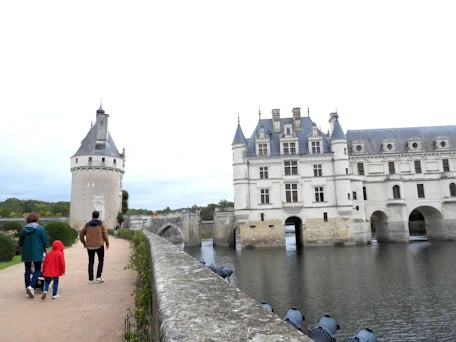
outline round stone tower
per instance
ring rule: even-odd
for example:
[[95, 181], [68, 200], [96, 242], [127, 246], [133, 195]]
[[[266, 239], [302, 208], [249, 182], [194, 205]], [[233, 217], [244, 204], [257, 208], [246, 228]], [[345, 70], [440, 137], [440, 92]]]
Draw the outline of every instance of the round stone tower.
[[70, 226], [78, 230], [82, 229], [85, 223], [89, 221], [94, 210], [99, 211], [101, 220], [103, 220], [108, 228], [112, 228], [116, 223], [117, 214], [121, 211], [122, 199], [122, 179], [125, 172], [125, 148], [120, 154], [108, 130], [108, 117], [101, 105], [96, 114], [96, 122], [91, 127], [86, 137], [82, 140], [81, 145], [77, 152], [71, 158], [71, 165], [72, 179], [71, 192], [70, 215], [69, 222]]

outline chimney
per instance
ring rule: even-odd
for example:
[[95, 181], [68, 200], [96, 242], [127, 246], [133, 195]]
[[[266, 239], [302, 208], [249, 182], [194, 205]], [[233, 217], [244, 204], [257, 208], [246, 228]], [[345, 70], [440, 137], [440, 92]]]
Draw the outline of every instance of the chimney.
[[108, 119], [109, 115], [105, 113], [101, 106], [100, 107], [97, 111], [96, 118], [96, 147], [97, 149], [101, 149], [106, 148], [108, 137]]
[[334, 127], [334, 123], [338, 118], [339, 117], [337, 113], [338, 112], [332, 112], [334, 113], [330, 113], [330, 117], [329, 121], [330, 125], [330, 134], [328, 135], [332, 136], [333, 131]]
[[280, 122], [280, 109], [274, 109], [272, 110], [273, 122], [274, 132], [277, 133], [278, 133], [281, 131]]
[[292, 109], [293, 116], [293, 120], [295, 131], [301, 131], [301, 127], [300, 122], [301, 124], [301, 118], [300, 107], [296, 107]]

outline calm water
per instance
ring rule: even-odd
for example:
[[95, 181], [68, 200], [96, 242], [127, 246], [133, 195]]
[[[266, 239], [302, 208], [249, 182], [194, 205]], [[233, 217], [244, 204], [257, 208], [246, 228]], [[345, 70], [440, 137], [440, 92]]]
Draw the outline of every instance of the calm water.
[[296, 248], [294, 237], [287, 235], [287, 247], [246, 250], [219, 247], [213, 248], [211, 239], [203, 241], [202, 247], [185, 247], [186, 252], [196, 258], [202, 257], [208, 264], [213, 263], [218, 266], [230, 266], [234, 271], [231, 280], [232, 284], [259, 302], [266, 301], [273, 307], [276, 314], [282, 318], [290, 307], [294, 306], [303, 312], [306, 318], [303, 331], [313, 326], [324, 313], [329, 313], [342, 326], [337, 335], [338, 342], [354, 334], [358, 330], [367, 326], [374, 330], [381, 341], [456, 341], [456, 242], [418, 242], [406, 244], [376, 244], [364, 246], [328, 247], [314, 247]]

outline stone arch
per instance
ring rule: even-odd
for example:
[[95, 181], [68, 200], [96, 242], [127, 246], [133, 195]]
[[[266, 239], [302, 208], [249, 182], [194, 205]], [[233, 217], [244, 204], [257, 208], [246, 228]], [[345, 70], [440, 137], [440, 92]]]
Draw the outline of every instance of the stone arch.
[[239, 225], [238, 225], [234, 227], [233, 232], [233, 236], [232, 247], [233, 245], [236, 250], [237, 235], [240, 235], [241, 226]]
[[[156, 233], [157, 235], [165, 237], [172, 242], [174, 242], [170, 239], [168, 237], [164, 236], [167, 231], [171, 229], [175, 230], [176, 231], [180, 234], [181, 239], [184, 240], [184, 234], [181, 228], [175, 224], [169, 222], [165, 224], [164, 224], [158, 229]], [[174, 241], [176, 242], [180, 242], [178, 241]]]
[[293, 225], [295, 227], [295, 231], [296, 247], [304, 245], [303, 228], [303, 221], [300, 217], [296, 216], [289, 216], [285, 221], [285, 226], [289, 225]]
[[432, 206], [427, 205], [423, 206], [420, 206], [411, 211], [409, 215], [409, 221], [408, 223], [410, 236], [422, 236], [424, 235], [428, 237], [428, 239], [444, 239], [445, 235], [443, 225], [444, 221], [443, 214], [436, 208]]
[[372, 238], [376, 238], [378, 242], [385, 241], [389, 241], [389, 240], [388, 217], [387, 217], [386, 213], [380, 210], [376, 210], [378, 211], [373, 212], [370, 218], [372, 237]]

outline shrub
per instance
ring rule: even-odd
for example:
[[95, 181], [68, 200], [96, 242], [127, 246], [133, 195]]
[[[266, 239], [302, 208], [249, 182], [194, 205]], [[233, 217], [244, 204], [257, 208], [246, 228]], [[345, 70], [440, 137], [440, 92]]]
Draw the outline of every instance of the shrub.
[[108, 229], [108, 235], [114, 235], [114, 229]]
[[120, 238], [128, 240], [131, 241], [134, 235], [134, 231], [125, 229], [119, 229], [118, 236]]
[[8, 262], [12, 260], [15, 255], [16, 251], [16, 246], [14, 242], [10, 237], [5, 235], [6, 234], [0, 234], [0, 262]]
[[50, 247], [55, 240], [60, 240], [66, 246], [72, 246], [75, 239], [74, 234], [71, 227], [67, 224], [63, 222], [49, 222], [45, 227], [47, 234], [48, 232], [49, 240]]
[[23, 225], [19, 222], [15, 221], [11, 221], [4, 224], [1, 229], [3, 231], [9, 231], [14, 230], [15, 232], [16, 230], [18, 237], [23, 227]]
[[78, 231], [76, 229], [72, 228], [71, 229], [74, 236], [74, 239], [77, 239], [79, 236]]

